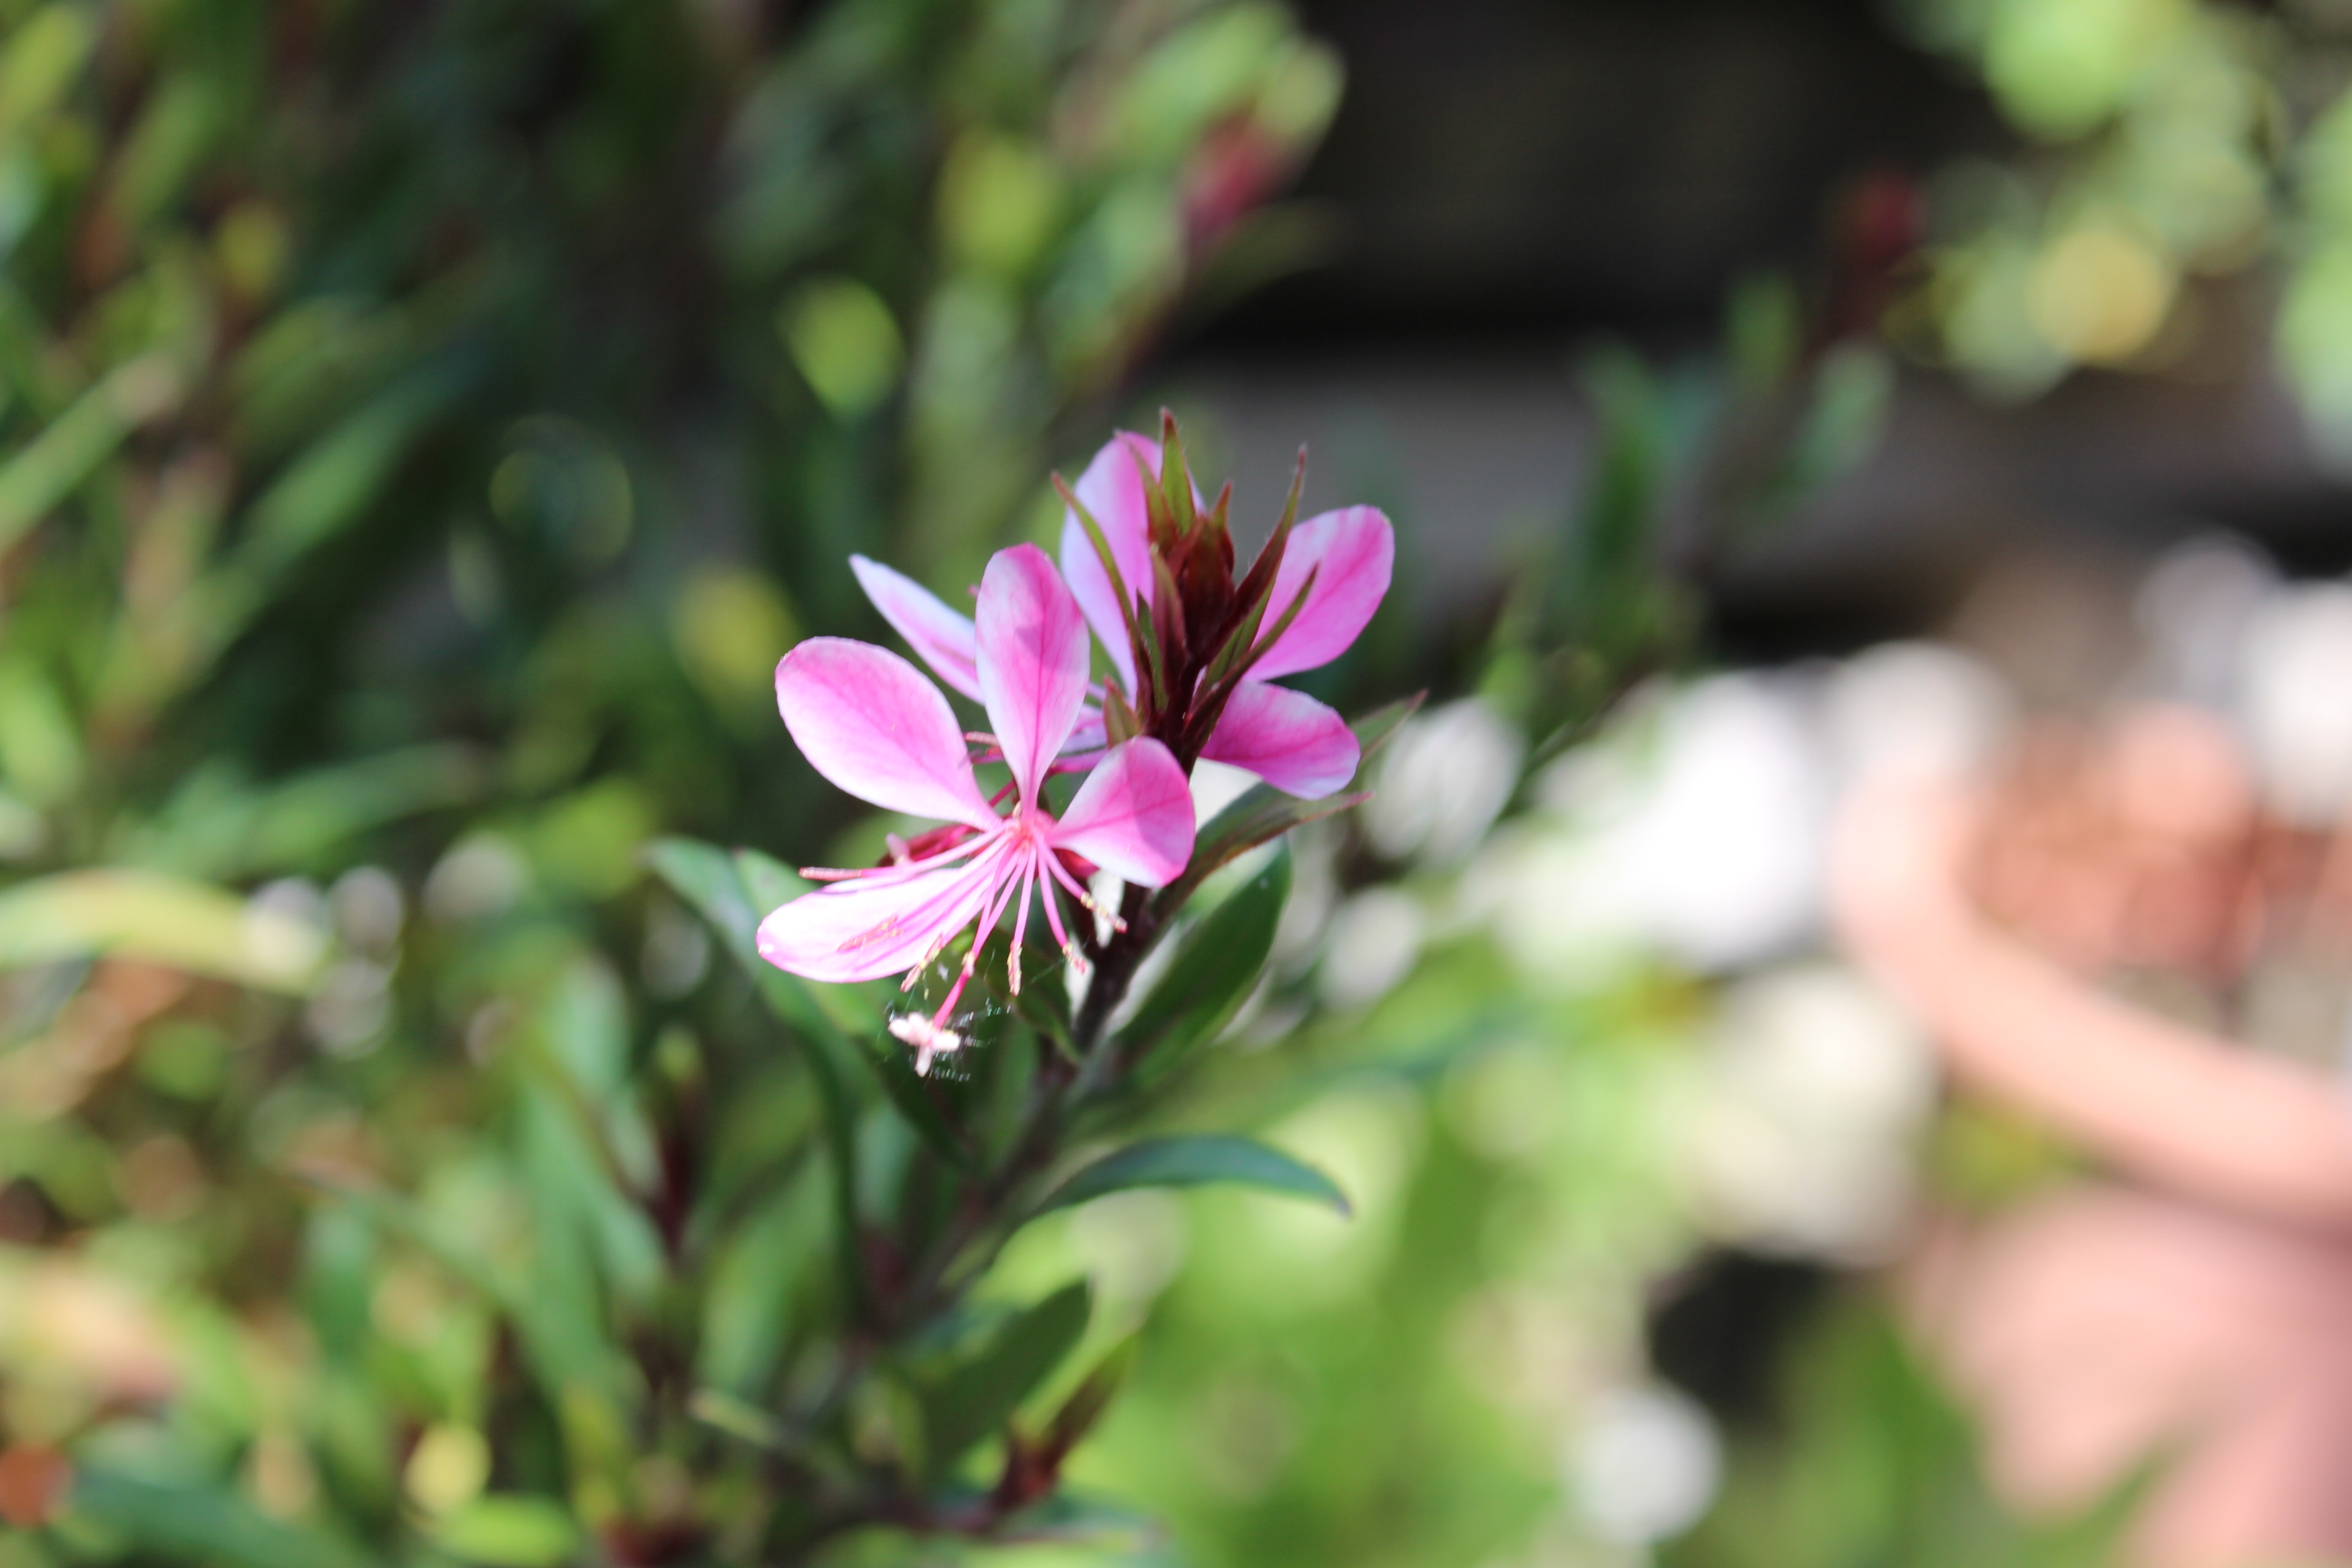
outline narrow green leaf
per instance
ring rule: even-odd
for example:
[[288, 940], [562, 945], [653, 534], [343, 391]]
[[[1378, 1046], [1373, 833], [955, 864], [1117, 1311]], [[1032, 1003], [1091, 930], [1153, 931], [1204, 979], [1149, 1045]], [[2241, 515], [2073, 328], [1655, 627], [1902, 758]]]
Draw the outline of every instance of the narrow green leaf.
[[[813, 1048], [861, 1058], [898, 1111], [936, 1152], [960, 1167], [970, 1166], [971, 1151], [942, 1109], [938, 1087], [915, 1074], [907, 1052], [886, 1033], [884, 1013], [869, 1005], [866, 987], [810, 984], [779, 971], [758, 956], [749, 942], [760, 985], [780, 1015], [815, 1038]], [[752, 915], [752, 930], [763, 913], [810, 890], [811, 884], [772, 858], [752, 849], [738, 849], [732, 858], [733, 868]]]
[[1119, 1047], [1130, 1059], [1144, 1051], [1154, 1051], [1150, 1066], [1155, 1075], [1165, 1071], [1174, 1057], [1213, 1037], [1234, 1016], [1256, 983], [1270, 952], [1292, 880], [1291, 856], [1284, 846], [1259, 872], [1186, 933], [1171, 963], [1118, 1037]]
[[[845, 1037], [871, 1037], [885, 1023], [882, 1008], [873, 1003], [877, 985], [818, 984], [787, 977], [830, 1026]], [[734, 868], [753, 915], [753, 931], [761, 917], [816, 887], [783, 864], [755, 849], [739, 848], [733, 854]], [[772, 973], [779, 973], [761, 960], [761, 966]]]
[[470, 1500], [437, 1521], [431, 1533], [438, 1545], [465, 1562], [492, 1568], [548, 1568], [571, 1560], [578, 1550], [581, 1531], [570, 1510], [551, 1498], [523, 1495], [484, 1495]]
[[827, 1157], [832, 1175], [837, 1261], [845, 1286], [856, 1301], [865, 1301], [870, 1290], [858, 1247], [856, 1111], [839, 1055], [844, 1046], [805, 987], [758, 956], [755, 933], [763, 911], [743, 880], [741, 868], [748, 864], [766, 888], [782, 868], [764, 857], [748, 860], [698, 841], [674, 837], [658, 840], [646, 848], [647, 861], [671, 889], [712, 924], [773, 1014], [795, 1026], [823, 1106]]
[[248, 567], [267, 579], [352, 522], [384, 492], [389, 478], [420, 430], [461, 390], [464, 378], [447, 367], [434, 367], [413, 374], [377, 396], [303, 453], [255, 503], [240, 554]]
[[1045, 1196], [1035, 1212], [1041, 1214], [1081, 1204], [1111, 1193], [1144, 1187], [1185, 1187], [1207, 1184], [1239, 1184], [1326, 1204], [1345, 1216], [1352, 1212], [1344, 1193], [1327, 1175], [1283, 1152], [1250, 1139], [1227, 1135], [1182, 1135], [1146, 1141], [1129, 1145], [1085, 1166]]
[[932, 1477], [942, 1476], [973, 1447], [1003, 1426], [1022, 1402], [1045, 1380], [1084, 1335], [1091, 1307], [1089, 1287], [1082, 1280], [1071, 1283], [1017, 1314], [998, 1330], [977, 1354], [919, 1386], [915, 1394], [921, 1415], [925, 1468]]
[[38, 435], [0, 465], [0, 551], [5, 549], [62, 501], [140, 425], [176, 402], [181, 389], [178, 375], [160, 356], [149, 356], [121, 366], [79, 399]]
[[342, 764], [319, 768], [263, 788], [245, 785], [226, 771], [201, 770], [176, 792], [161, 815], [124, 837], [124, 856], [153, 868], [220, 879], [319, 869], [336, 862], [337, 853], [361, 834], [407, 816], [464, 804], [478, 795], [489, 774], [481, 752], [461, 743], [441, 742], [403, 748]]
[[198, 882], [132, 869], [101, 868], [60, 873], [15, 886], [0, 895], [0, 969], [89, 956], [132, 957], [265, 990], [299, 994], [309, 990], [329, 956], [326, 939], [310, 926], [283, 913], [254, 908], [233, 893]]
[[68, 1503], [73, 1511], [99, 1521], [131, 1544], [133, 1552], [205, 1568], [369, 1568], [377, 1560], [340, 1538], [272, 1520], [236, 1495], [197, 1483], [164, 1482], [107, 1470], [79, 1469]]
[[[753, 984], [772, 1014], [802, 1032], [833, 1039], [840, 1029], [819, 1002], [815, 989], [771, 965], [758, 954], [756, 934], [765, 914], [808, 886], [766, 858], [743, 850], [733, 855], [714, 846], [683, 838], [663, 838], [646, 847], [646, 860], [670, 889], [716, 929], [729, 952]], [[749, 865], [765, 885], [757, 890], [747, 885], [743, 871]], [[785, 891], [774, 886], [777, 872], [791, 879], [792, 890]]]
[[1189, 465], [1173, 412], [1162, 409], [1162, 458], [1159, 484], [1160, 494], [1173, 522], [1177, 538], [1190, 538], [1197, 521]]

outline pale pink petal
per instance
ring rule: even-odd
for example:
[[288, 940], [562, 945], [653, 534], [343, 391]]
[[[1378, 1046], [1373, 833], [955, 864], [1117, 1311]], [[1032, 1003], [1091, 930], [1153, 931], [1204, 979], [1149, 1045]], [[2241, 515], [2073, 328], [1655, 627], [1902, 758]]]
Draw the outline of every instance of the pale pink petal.
[[884, 649], [850, 639], [822, 637], [803, 641], [784, 656], [775, 672], [779, 710], [795, 742], [816, 771], [843, 790], [887, 809], [992, 828], [999, 821], [976, 785], [959, 723], [942, 693], [906, 660]]
[[1265, 615], [1269, 626], [1286, 612], [1311, 572], [1319, 567], [1309, 600], [1276, 644], [1250, 668], [1253, 677], [1263, 679], [1317, 668], [1337, 658], [1351, 645], [1376, 612], [1391, 584], [1393, 561], [1393, 533], [1388, 519], [1375, 508], [1358, 506], [1321, 514], [1296, 526], [1290, 537]]
[[756, 943], [761, 955], [777, 967], [810, 979], [831, 983], [853, 983], [902, 973], [918, 963], [941, 936], [952, 936], [972, 921], [993, 886], [998, 856], [984, 852], [971, 862], [891, 881], [852, 880], [801, 896], [767, 915], [757, 931]]
[[[1120, 432], [1100, 449], [1072, 489], [1101, 530], [1129, 592], [1151, 602], [1153, 579], [1149, 552], [1148, 520], [1144, 486], [1136, 466], [1138, 458], [1153, 477], [1160, 471], [1160, 445], [1132, 432]], [[1066, 508], [1059, 553], [1061, 568], [1069, 587], [1129, 692], [1136, 690], [1133, 657], [1117, 595], [1095, 549], [1075, 511]]]
[[1301, 799], [1319, 799], [1346, 785], [1354, 775], [1361, 754], [1358, 741], [1339, 712], [1306, 694], [1271, 684], [1245, 679], [1236, 688], [1201, 755], [1248, 770], [1276, 788]]
[[1087, 626], [1050, 559], [1037, 546], [1024, 544], [997, 552], [985, 570], [977, 611], [978, 671], [982, 702], [1023, 801], [1036, 803], [1038, 781], [1073, 730], [1087, 691]]
[[870, 601], [938, 678], [951, 689], [976, 700], [980, 696], [976, 666], [976, 635], [973, 622], [902, 574], [858, 554], [849, 557], [852, 568]]
[[1065, 761], [1073, 756], [1101, 750], [1108, 742], [1106, 723], [1101, 710], [1091, 704], [1082, 709], [1076, 722], [1063, 748]]
[[1069, 849], [1129, 882], [1152, 887], [1164, 886], [1181, 874], [1191, 857], [1195, 826], [1187, 778], [1166, 746], [1149, 738], [1130, 741], [1112, 749], [1079, 788], [1069, 807], [1050, 832], [1053, 847]]

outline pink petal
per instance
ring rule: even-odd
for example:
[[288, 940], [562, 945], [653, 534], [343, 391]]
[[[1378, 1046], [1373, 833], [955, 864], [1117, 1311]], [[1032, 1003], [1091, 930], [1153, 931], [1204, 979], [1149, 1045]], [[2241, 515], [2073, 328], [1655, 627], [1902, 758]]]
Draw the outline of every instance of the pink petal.
[[822, 637], [803, 641], [784, 656], [775, 672], [779, 709], [794, 741], [819, 773], [843, 790], [887, 809], [993, 829], [999, 819], [978, 790], [958, 721], [941, 693], [904, 658], [877, 647], [850, 639]]
[[[1101, 529], [1129, 593], [1151, 602], [1153, 580], [1149, 552], [1148, 519], [1143, 482], [1135, 467], [1138, 458], [1155, 479], [1160, 469], [1160, 445], [1132, 432], [1119, 432], [1098, 451], [1072, 489]], [[1118, 597], [1089, 538], [1075, 512], [1066, 508], [1059, 551], [1061, 567], [1068, 586], [1129, 693], [1135, 690], [1133, 658]]]
[[1375, 508], [1357, 506], [1318, 515], [1294, 528], [1265, 616], [1269, 626], [1286, 612], [1310, 572], [1319, 566], [1310, 599], [1279, 640], [1251, 668], [1252, 676], [1262, 680], [1317, 668], [1337, 658], [1351, 645], [1376, 612], [1391, 584], [1393, 561], [1393, 533], [1388, 519]]
[[1346, 785], [1353, 777], [1361, 755], [1359, 742], [1342, 717], [1331, 708], [1303, 693], [1255, 680], [1244, 680], [1236, 689], [1202, 754], [1205, 758], [1246, 769], [1277, 789], [1302, 799], [1319, 799]]
[[1195, 826], [1187, 777], [1163, 743], [1148, 738], [1130, 741], [1112, 749], [1082, 785], [1050, 836], [1054, 847], [1070, 849], [1129, 882], [1152, 887], [1164, 886], [1181, 874], [1191, 858]]
[[851, 565], [869, 600], [938, 678], [951, 689], [976, 700], [980, 696], [976, 666], [976, 635], [972, 620], [955, 610], [904, 574], [858, 554], [850, 556]]
[[978, 676], [982, 700], [1024, 801], [1036, 803], [1038, 781], [1072, 731], [1087, 695], [1088, 661], [1087, 626], [1071, 594], [1043, 551], [1026, 543], [997, 552], [984, 572], [977, 612]]
[[801, 896], [767, 915], [757, 931], [756, 944], [761, 957], [781, 969], [824, 983], [853, 983], [902, 973], [920, 962], [940, 936], [955, 934], [974, 920], [993, 884], [993, 857], [985, 852], [971, 862], [895, 880], [849, 881]]

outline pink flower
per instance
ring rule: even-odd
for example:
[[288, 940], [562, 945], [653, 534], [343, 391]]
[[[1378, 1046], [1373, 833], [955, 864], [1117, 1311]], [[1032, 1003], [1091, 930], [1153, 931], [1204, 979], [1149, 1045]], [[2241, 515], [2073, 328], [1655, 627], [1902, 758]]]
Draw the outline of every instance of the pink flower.
[[[1314, 575], [1311, 595], [1282, 636], [1259, 658], [1230, 699], [1200, 755], [1248, 770], [1286, 793], [1306, 799], [1322, 798], [1349, 782], [1360, 760], [1359, 745], [1344, 719], [1328, 706], [1271, 680], [1327, 664], [1350, 647], [1384, 598], [1393, 572], [1393, 533], [1388, 520], [1376, 509], [1359, 506], [1320, 514], [1295, 527], [1276, 575], [1265, 623], [1273, 626]], [[1125, 584], [1150, 607], [1155, 592], [1142, 471], [1158, 474], [1161, 447], [1139, 436], [1122, 432], [1097, 452], [1074, 489], [1103, 531]], [[855, 555], [852, 567], [878, 611], [946, 683], [968, 696], [978, 697], [973, 623], [902, 574]], [[1066, 512], [1060, 563], [1068, 585], [1131, 700], [1138, 696], [1131, 645], [1111, 583], [1076, 515]], [[1088, 704], [1070, 744], [1085, 752], [1099, 746], [1104, 737], [1098, 706]]]
[[944, 696], [906, 660], [882, 648], [844, 638], [816, 637], [797, 645], [777, 667], [778, 703], [787, 727], [811, 763], [838, 787], [885, 808], [947, 822], [950, 827], [925, 836], [927, 851], [871, 870], [807, 872], [835, 884], [789, 902], [768, 916], [757, 932], [760, 953], [776, 966], [814, 980], [847, 984], [922, 968], [966, 929], [974, 931], [971, 952], [935, 1017], [901, 1032], [918, 1049], [918, 1070], [962, 1042], [946, 1025], [985, 941], [1009, 909], [1014, 911], [1011, 983], [1016, 994], [1032, 891], [1039, 891], [1056, 942], [1072, 951], [1049, 882], [1090, 910], [1093, 904], [1060, 856], [1066, 851], [1140, 886], [1164, 887], [1191, 859], [1194, 822], [1186, 777], [1165, 745], [1146, 738], [1108, 751], [1058, 819], [1045, 810], [1039, 787], [1077, 723], [1087, 689], [1087, 626], [1070, 593], [1042, 550], [1024, 545], [997, 553], [985, 571], [968, 644], [955, 632], [944, 651], [908, 635], [946, 679], [983, 704], [1012, 778], [1013, 807], [1002, 816], [978, 787], [964, 735]]

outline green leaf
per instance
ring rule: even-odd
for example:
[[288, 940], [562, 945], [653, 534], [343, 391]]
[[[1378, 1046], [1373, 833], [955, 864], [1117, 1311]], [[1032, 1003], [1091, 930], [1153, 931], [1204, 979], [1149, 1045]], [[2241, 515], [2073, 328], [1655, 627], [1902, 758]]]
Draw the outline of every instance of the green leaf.
[[1344, 1216], [1352, 1213], [1346, 1196], [1328, 1176], [1281, 1152], [1250, 1139], [1227, 1135], [1181, 1135], [1145, 1141], [1125, 1147], [1079, 1170], [1045, 1196], [1034, 1212], [1042, 1214], [1084, 1203], [1115, 1192], [1148, 1187], [1185, 1187], [1208, 1184], [1239, 1184], [1326, 1204]]
[[820, 1173], [813, 1163], [800, 1166], [800, 1174], [772, 1194], [725, 1238], [710, 1270], [704, 1296], [698, 1359], [698, 1378], [713, 1392], [752, 1398], [765, 1386], [786, 1343], [792, 1309], [803, 1277], [822, 1250], [824, 1216]]
[[[827, 1155], [833, 1177], [838, 1266], [846, 1287], [857, 1300], [866, 1298], [867, 1282], [858, 1247], [856, 1113], [840, 1056], [849, 1047], [837, 1035], [807, 987], [759, 957], [755, 933], [764, 912], [759, 900], [779, 890], [782, 877], [801, 883], [773, 861], [746, 850], [735, 856], [699, 841], [673, 837], [656, 841], [646, 851], [648, 862], [668, 887], [716, 929], [732, 956], [751, 979], [772, 1014], [795, 1028], [806, 1048], [803, 1054], [823, 1104]], [[759, 880], [759, 890], [746, 886], [745, 869]]]
[[315, 981], [329, 952], [323, 935], [290, 916], [252, 907], [234, 894], [207, 885], [149, 872], [105, 868], [65, 872], [17, 885], [0, 894], [0, 969], [90, 956], [129, 956], [265, 990], [301, 994]]
[[149, 356], [117, 368], [30, 441], [0, 464], [0, 549], [4, 549], [67, 499], [136, 426], [163, 411], [178, 399], [181, 388], [177, 375], [161, 356]]
[[355, 762], [310, 771], [267, 787], [241, 787], [229, 768], [201, 770], [175, 793], [162, 813], [124, 839], [124, 856], [144, 866], [199, 877], [226, 878], [326, 869], [349, 861], [336, 853], [359, 835], [409, 816], [466, 804], [478, 796], [489, 775], [480, 752], [458, 743], [431, 743], [383, 752]]
[[152, 1480], [102, 1469], [79, 1470], [68, 1506], [129, 1541], [134, 1551], [205, 1568], [370, 1568], [376, 1560], [337, 1537], [277, 1521], [234, 1495], [200, 1484]]
[[549, 1498], [518, 1495], [486, 1495], [470, 1500], [441, 1519], [431, 1532], [436, 1543], [463, 1561], [501, 1568], [551, 1568], [573, 1557], [582, 1533], [568, 1510]]
[[[828, 1037], [839, 1031], [807, 984], [768, 963], [757, 952], [756, 933], [764, 914], [808, 886], [770, 859], [749, 851], [729, 852], [703, 842], [674, 837], [656, 841], [645, 851], [649, 865], [672, 890], [713, 926], [773, 1015], [797, 1029]], [[742, 870], [749, 866], [765, 885], [756, 889], [748, 885]], [[790, 891], [778, 885], [780, 874], [793, 884]]]
[[1129, 1057], [1158, 1047], [1151, 1065], [1155, 1072], [1165, 1072], [1175, 1056], [1214, 1037], [1234, 1015], [1255, 984], [1270, 952], [1291, 884], [1291, 858], [1286, 845], [1252, 879], [1187, 932], [1171, 963], [1118, 1038], [1119, 1048]]
[[239, 555], [247, 568], [267, 580], [362, 516], [385, 491], [394, 470], [425, 425], [453, 399], [471, 377], [452, 364], [420, 370], [386, 390], [305, 451], [254, 504]]
[[[1157, 894], [1154, 902], [1163, 919], [1172, 914], [1209, 876], [1253, 848], [1306, 823], [1328, 816], [1370, 798], [1363, 793], [1337, 794], [1317, 801], [1302, 801], [1262, 784], [1251, 787], [1198, 832], [1192, 858], [1181, 877]], [[1374, 711], [1351, 726], [1360, 744], [1360, 757], [1354, 782], [1361, 782], [1373, 757], [1422, 702], [1425, 694], [1417, 694]]]
[[1140, 1554], [1166, 1544], [1164, 1529], [1152, 1518], [1108, 1500], [1075, 1493], [1058, 1487], [1051, 1495], [1014, 1516], [1008, 1532], [1022, 1541], [1085, 1546], [1089, 1559], [1097, 1552], [1116, 1552], [1115, 1561], [1137, 1568], [1143, 1563], [1163, 1561], [1156, 1555], [1145, 1560]]
[[[874, 985], [815, 984], [785, 975], [824, 1024], [844, 1037], [871, 1036], [883, 1026], [882, 1010], [873, 1004]], [[775, 859], [751, 848], [738, 848], [732, 856], [735, 870], [753, 912], [752, 930], [765, 914], [814, 889], [814, 885]], [[760, 959], [760, 967], [771, 973], [782, 973]], [[756, 945], [749, 949], [756, 959]]]
[[915, 1390], [922, 1426], [924, 1468], [933, 1478], [941, 1476], [984, 1437], [1002, 1428], [1021, 1403], [1045, 1381], [1084, 1335], [1091, 1307], [1089, 1286], [1082, 1279], [1067, 1285], [1004, 1322], [979, 1352], [936, 1378], [923, 1380]]

